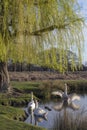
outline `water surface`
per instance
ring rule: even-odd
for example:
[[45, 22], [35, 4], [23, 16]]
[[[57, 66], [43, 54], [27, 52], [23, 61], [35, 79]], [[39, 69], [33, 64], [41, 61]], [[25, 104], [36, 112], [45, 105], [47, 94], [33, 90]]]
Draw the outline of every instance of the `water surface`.
[[[75, 117], [79, 115], [80, 113], [80, 116], [84, 117], [86, 116], [87, 118], [87, 94], [83, 94], [82, 96], [80, 93], [80, 99], [81, 97], [80, 101], [75, 101], [71, 104], [70, 105], [66, 104], [64, 104], [61, 102], [63, 101], [58, 99], [54, 100], [52, 99], [49, 101], [39, 103], [39, 106], [45, 110], [48, 111], [47, 117], [45, 119], [40, 117], [38, 117], [36, 118], [33, 113], [31, 114], [29, 114], [29, 115], [25, 122], [30, 124], [30, 123], [34, 125], [36, 125], [47, 128], [53, 128], [55, 120], [56, 120], [56, 116], [58, 119], [59, 120], [60, 120], [59, 115], [62, 115], [66, 121], [66, 119], [68, 114], [71, 114]], [[46, 107], [46, 106], [50, 108], [52, 110], [50, 111], [44, 108]], [[27, 109], [26, 107], [25, 109]]]

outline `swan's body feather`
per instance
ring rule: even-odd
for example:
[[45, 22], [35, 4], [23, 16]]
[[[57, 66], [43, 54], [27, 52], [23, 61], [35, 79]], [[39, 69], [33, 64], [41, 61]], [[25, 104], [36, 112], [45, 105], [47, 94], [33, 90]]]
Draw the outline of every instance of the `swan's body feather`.
[[60, 90], [58, 91], [54, 91], [53, 90], [52, 95], [56, 96], [60, 96], [62, 99], [62, 95], [65, 94]]
[[75, 94], [69, 94], [68, 96], [67, 91], [67, 84], [65, 84], [65, 88], [64, 92], [60, 91], [61, 90], [52, 92], [52, 95], [57, 96], [59, 96], [65, 101], [71, 102], [75, 100], [80, 100], [80, 98], [77, 94], [73, 93]]
[[38, 103], [36, 99], [35, 106], [34, 115], [36, 116], [45, 117], [47, 115], [47, 111], [46, 111], [43, 109], [39, 107], [38, 108]]
[[33, 99], [33, 92], [31, 92], [31, 100], [28, 104], [28, 111], [29, 109], [34, 110], [35, 108], [35, 103]]

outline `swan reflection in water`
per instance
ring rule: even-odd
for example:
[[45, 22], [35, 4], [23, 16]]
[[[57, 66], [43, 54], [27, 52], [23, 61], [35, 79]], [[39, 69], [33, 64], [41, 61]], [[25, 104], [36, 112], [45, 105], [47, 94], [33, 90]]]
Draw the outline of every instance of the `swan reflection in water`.
[[67, 101], [69, 103], [75, 100], [80, 100], [80, 96], [74, 93], [70, 94], [68, 94], [67, 89], [68, 87], [66, 83], [65, 82], [64, 91], [64, 92], [60, 90], [56, 91], [53, 91], [51, 94], [55, 96], [60, 96], [62, 100]]
[[27, 119], [28, 123], [35, 125], [39, 126], [38, 125], [38, 123], [45, 121], [43, 120], [47, 121], [47, 117], [46, 116], [42, 117], [40, 116], [36, 116], [34, 115], [34, 111], [33, 110], [29, 111], [29, 112], [28, 116], [29, 115]]
[[54, 106], [53, 107], [54, 110], [61, 111], [63, 109], [69, 108], [73, 110], [78, 110], [80, 107], [80, 105], [76, 104], [73, 102], [68, 103], [67, 101], [62, 100], [62, 101], [58, 103]]
[[[64, 127], [62, 128], [60, 129], [65, 129], [63, 128], [67, 129], [67, 126], [71, 124], [72, 124], [73, 121], [71, 120], [74, 120], [75, 116], [74, 117], [73, 119], [73, 116], [72, 112], [67, 109], [67, 108], [71, 109], [75, 111], [75, 110], [79, 110], [80, 106], [80, 105], [75, 103], [74, 101], [76, 100], [79, 101], [80, 100], [80, 96], [74, 93], [70, 94], [69, 95], [67, 89], [68, 87], [66, 83], [65, 86], [63, 87], [65, 87], [64, 91], [59, 91], [61, 90], [55, 91], [54, 92], [53, 90], [52, 95], [56, 96], [60, 96], [61, 98], [61, 102], [56, 102], [58, 103], [51, 107], [56, 111], [61, 111], [63, 112], [59, 112], [58, 115], [57, 114], [55, 118], [54, 116], [54, 121], [53, 128], [55, 128], [55, 130], [59, 129], [59, 127]], [[72, 128], [72, 127], [73, 126], [69, 127]]]
[[74, 110], [72, 111], [79, 110], [80, 109], [80, 105], [74, 102], [76, 99], [77, 101], [81, 99], [80, 98], [77, 94], [67, 94], [67, 87], [65, 84], [65, 91], [63, 93], [58, 91], [57, 92], [53, 92], [53, 94], [59, 94], [57, 95], [61, 94], [61, 102], [56, 102], [58, 103], [51, 107], [56, 111], [61, 111], [63, 112], [59, 112], [57, 117], [57, 114], [56, 117], [54, 119], [53, 129], [54, 127], [55, 129], [56, 130], [60, 127], [64, 127], [60, 129], [62, 129], [65, 128], [66, 130], [69, 123], [71, 129], [72, 127], [71, 123], [72, 125], [74, 121], [74, 119], [75, 117], [75, 121], [77, 118], [75, 115], [73, 118], [73, 116], [72, 112], [67, 109], [68, 108]]
[[[69, 130], [71, 128], [72, 128], [75, 121], [78, 120], [76, 112], [73, 112], [75, 113], [72, 112], [76, 110], [79, 110], [80, 106], [81, 105], [77, 105], [77, 104], [73, 102], [69, 103], [63, 100], [62, 101], [53, 106], [53, 108], [54, 110], [60, 112], [55, 114], [57, 115], [55, 115], [53, 124], [52, 128], [55, 130], [59, 129], [60, 127], [61, 129], [61, 130], [65, 128], [66, 130], [68, 127], [66, 126], [69, 126]], [[72, 109], [73, 111], [70, 111], [69, 109]], [[68, 109], [66, 108], [70, 108]]]
[[65, 88], [64, 92], [63, 92], [59, 90], [60, 91], [54, 91], [53, 90], [52, 95], [56, 96], [60, 96], [62, 100], [60, 103], [56, 103], [58, 104], [53, 107], [54, 109], [59, 111], [63, 109], [63, 107], [66, 108], [66, 107], [70, 108], [74, 110], [77, 110], [81, 107], [73, 102], [73, 101], [78, 100], [80, 100], [80, 96], [74, 93], [70, 94], [68, 94], [67, 89], [68, 87], [66, 83], [65, 84]]
[[31, 92], [31, 102], [28, 103], [28, 105], [27, 109], [25, 109], [26, 114], [27, 112], [28, 117], [25, 122], [26, 122], [30, 123], [34, 125], [38, 125], [38, 122], [43, 122], [44, 120], [47, 121], [47, 116], [48, 112], [40, 107], [38, 106], [38, 102], [36, 99], [34, 102], [33, 97], [33, 92]]

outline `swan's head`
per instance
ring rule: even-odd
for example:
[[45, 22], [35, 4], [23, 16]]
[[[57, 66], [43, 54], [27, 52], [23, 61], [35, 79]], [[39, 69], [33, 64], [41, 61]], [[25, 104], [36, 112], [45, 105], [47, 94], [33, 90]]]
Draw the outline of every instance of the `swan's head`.
[[67, 96], [67, 87], [68, 87], [66, 83], [65, 84], [65, 90], [64, 92]]
[[65, 89], [67, 89], [67, 87], [68, 87], [66, 83], [65, 84]]
[[33, 100], [33, 92], [31, 92], [31, 100]]

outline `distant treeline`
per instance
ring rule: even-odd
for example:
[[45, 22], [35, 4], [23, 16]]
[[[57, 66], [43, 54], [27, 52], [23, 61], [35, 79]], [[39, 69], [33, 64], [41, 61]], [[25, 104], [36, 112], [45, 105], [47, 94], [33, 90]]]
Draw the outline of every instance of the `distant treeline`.
[[[20, 71], [18, 72], [25, 71], [58, 71], [51, 68], [45, 66], [41, 66], [32, 64], [21, 63], [17, 62], [18, 63], [8, 63], [8, 70], [11, 71]], [[81, 69], [78, 69], [78, 66], [77, 69], [79, 71], [86, 71], [87, 70], [87, 66], [84, 65], [83, 64]], [[68, 67], [68, 71], [71, 71], [70, 66]]]
[[12, 64], [8, 64], [8, 70], [11, 71], [20, 71], [18, 72], [25, 71], [52, 71], [54, 70], [47, 67], [43, 67], [38, 65], [31, 64], [21, 63], [10, 63]]

